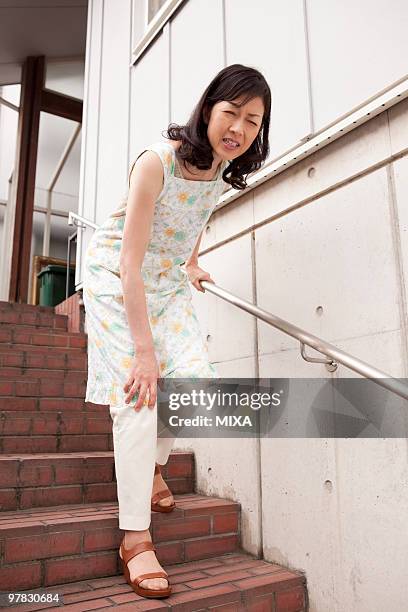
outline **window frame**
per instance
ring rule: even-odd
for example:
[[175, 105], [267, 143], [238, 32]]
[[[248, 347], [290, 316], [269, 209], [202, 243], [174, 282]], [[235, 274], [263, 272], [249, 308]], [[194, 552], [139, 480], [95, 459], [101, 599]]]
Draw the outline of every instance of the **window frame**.
[[139, 58], [149, 46], [157, 35], [162, 29], [176, 11], [186, 0], [167, 0], [149, 23], [147, 23], [148, 15], [148, 0], [145, 0], [144, 7], [144, 22], [145, 30], [140, 39], [137, 41], [132, 50], [131, 67], [135, 64]]
[[156, 12], [154, 16], [150, 22], [148, 21], [149, 9], [149, 2], [152, 0], [144, 0], [144, 5], [145, 3], [144, 10], [144, 31], [146, 32], [150, 26], [148, 25], [153, 23], [155, 19], [164, 8], [167, 3], [168, 0], [165, 0], [165, 1], [158, 11]]

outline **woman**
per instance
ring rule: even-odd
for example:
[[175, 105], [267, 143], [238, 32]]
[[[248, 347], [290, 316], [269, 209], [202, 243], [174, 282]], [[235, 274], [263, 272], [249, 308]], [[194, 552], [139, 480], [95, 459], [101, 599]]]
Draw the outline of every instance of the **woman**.
[[220, 71], [205, 90], [186, 125], [170, 125], [165, 135], [168, 141], [151, 144], [137, 158], [130, 171], [129, 190], [126, 205], [110, 215], [92, 237], [85, 256], [83, 294], [87, 318], [88, 346], [88, 379], [86, 401], [110, 405], [113, 428], [114, 452], [119, 508], [119, 526], [125, 533], [119, 552], [127, 581], [138, 594], [147, 597], [167, 597], [172, 591], [167, 577], [156, 558], [149, 530], [151, 510], [170, 512], [175, 506], [172, 495], [162, 479], [159, 466], [167, 462], [173, 439], [157, 437], [157, 378], [208, 378], [218, 375], [209, 361], [207, 350], [192, 303], [189, 281], [198, 291], [204, 291], [199, 281], [211, 281], [210, 274], [198, 266], [198, 252], [202, 232], [226, 184], [242, 190], [246, 187], [246, 175], [260, 167], [267, 157], [271, 101], [270, 89], [261, 73], [254, 69], [236, 64]]

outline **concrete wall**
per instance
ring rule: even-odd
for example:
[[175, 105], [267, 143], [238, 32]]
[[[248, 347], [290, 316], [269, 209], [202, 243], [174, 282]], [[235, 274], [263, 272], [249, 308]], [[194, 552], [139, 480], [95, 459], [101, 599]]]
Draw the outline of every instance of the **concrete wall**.
[[[200, 257], [200, 265], [209, 272], [217, 284], [248, 300], [256, 283], [257, 305], [317, 335], [395, 377], [407, 377], [408, 219], [406, 202], [408, 194], [408, 100], [404, 101], [213, 215], [202, 242], [206, 254]], [[195, 450], [200, 491], [237, 499], [242, 505], [244, 547], [255, 553], [262, 545], [265, 558], [307, 572], [311, 612], [379, 612], [385, 608], [402, 611], [408, 604], [408, 589], [406, 583], [408, 533], [404, 526], [408, 495], [407, 439], [367, 439], [372, 433], [368, 427], [358, 439], [295, 439], [225, 440], [181, 440], [176, 444]], [[260, 322], [257, 330], [258, 356], [254, 354], [255, 333], [252, 318], [213, 296], [193, 293], [203, 332], [209, 339], [210, 356], [223, 377], [252, 377], [258, 365], [260, 377], [320, 378], [359, 376], [343, 367], [331, 375], [322, 364], [307, 364], [300, 355], [298, 342]], [[395, 417], [392, 405], [384, 407], [384, 422]], [[264, 222], [262, 226], [251, 233], [251, 224]], [[251, 259], [251, 239], [255, 245]], [[310, 348], [310, 356], [319, 356]]]

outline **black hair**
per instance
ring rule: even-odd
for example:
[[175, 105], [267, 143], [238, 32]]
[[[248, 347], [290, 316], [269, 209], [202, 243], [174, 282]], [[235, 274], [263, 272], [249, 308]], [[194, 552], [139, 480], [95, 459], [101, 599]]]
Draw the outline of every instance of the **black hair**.
[[260, 168], [269, 153], [269, 132], [271, 105], [271, 94], [269, 86], [262, 74], [254, 68], [238, 64], [233, 64], [221, 70], [213, 79], [202, 95], [186, 124], [182, 126], [170, 122], [167, 131], [162, 135], [171, 140], [181, 141], [177, 154], [179, 158], [199, 169], [210, 169], [214, 160], [211, 146], [207, 136], [208, 121], [205, 119], [210, 116], [212, 107], [218, 102], [235, 100], [244, 95], [241, 105], [258, 96], [263, 100], [264, 112], [261, 125], [257, 136], [247, 151], [240, 156], [232, 160], [223, 172], [223, 180], [236, 189], [242, 190], [247, 187], [246, 179], [248, 174]]

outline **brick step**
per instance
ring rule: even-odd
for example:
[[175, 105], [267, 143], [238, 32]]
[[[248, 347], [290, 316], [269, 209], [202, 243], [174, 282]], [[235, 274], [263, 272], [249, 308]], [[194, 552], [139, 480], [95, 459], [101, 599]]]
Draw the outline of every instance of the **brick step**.
[[42, 411], [71, 412], [85, 411], [89, 413], [101, 413], [105, 414], [109, 409], [107, 405], [94, 404], [90, 402], [85, 402], [83, 398], [67, 398], [53, 397], [49, 398], [35, 397], [23, 397], [9, 396], [5, 395], [0, 398], [0, 411], [11, 411], [16, 412], [23, 411], [35, 411], [40, 412]]
[[67, 348], [86, 348], [87, 342], [87, 334], [80, 332], [69, 332], [61, 330], [53, 330], [41, 328], [37, 328], [31, 325], [23, 325], [15, 326], [8, 324], [0, 324], [0, 342], [27, 346], [34, 345], [41, 346]]
[[[0, 548], [2, 552], [0, 570], [0, 582], [3, 590], [27, 589], [113, 575], [121, 572], [118, 556], [118, 548], [124, 532], [118, 528], [118, 503], [103, 503], [71, 505], [0, 513]], [[151, 531], [153, 541], [156, 545], [158, 560], [164, 564], [173, 564], [197, 560], [237, 551], [239, 544], [239, 522], [240, 508], [238, 503], [223, 499], [195, 494], [175, 495], [176, 507], [171, 513], [152, 512]]]
[[29, 381], [33, 382], [46, 379], [71, 381], [75, 380], [86, 381], [87, 375], [87, 371], [70, 369], [52, 369], [33, 367], [28, 368], [24, 367], [13, 367], [9, 366], [0, 368], [0, 381], [4, 380], [15, 381]]
[[0, 326], [9, 325], [15, 326], [26, 325], [33, 326], [37, 328], [46, 328], [54, 330], [67, 331], [68, 327], [68, 316], [66, 315], [55, 313], [54, 309], [45, 312], [37, 309], [39, 307], [34, 307], [34, 309], [26, 310], [16, 308], [0, 309]]
[[[67, 612], [83, 612], [87, 610], [102, 610], [115, 607], [123, 612], [136, 612], [154, 610], [185, 612], [199, 611], [228, 612], [307, 612], [307, 600], [306, 577], [300, 572], [290, 570], [282, 566], [259, 559], [242, 551], [237, 551], [208, 559], [164, 566], [172, 586], [172, 594], [169, 598], [148, 600], [137, 595], [127, 583], [122, 574], [113, 576], [60, 584], [46, 589], [46, 593], [51, 595], [58, 594], [61, 598]], [[31, 612], [42, 610], [56, 611], [61, 609], [52, 602], [48, 604], [23, 604], [18, 607], [18, 612]]]
[[28, 312], [37, 311], [49, 314], [55, 313], [55, 307], [51, 306], [47, 306], [35, 305], [23, 303], [12, 302], [0, 300], [0, 311], [9, 310], [23, 312]]
[[87, 377], [84, 373], [74, 372], [64, 372], [64, 378], [54, 377], [56, 371], [44, 371], [43, 377], [36, 379], [31, 377], [30, 373], [24, 374], [15, 374], [11, 379], [9, 374], [6, 378], [0, 378], [0, 396], [27, 397], [56, 398], [85, 398]]
[[91, 412], [83, 410], [79, 411], [62, 410], [40, 411], [25, 411], [6, 410], [0, 411], [0, 436], [6, 438], [12, 436], [28, 436], [42, 435], [44, 436], [111, 433], [112, 429], [112, 422], [107, 405], [104, 412]]
[[47, 379], [72, 381], [73, 380], [86, 380], [87, 376], [87, 371], [70, 369], [51, 369], [35, 367], [25, 368], [27, 367], [13, 367], [9, 366], [0, 368], [0, 380], [19, 381], [34, 381]]
[[[64, 454], [47, 453], [43, 454], [0, 455], [0, 511], [6, 511], [72, 504], [117, 501], [117, 495], [114, 456], [112, 451], [102, 452], [93, 451]], [[162, 469], [163, 476], [173, 494], [185, 494], [194, 492], [194, 454], [188, 451], [171, 451], [167, 464]]]
[[4, 454], [25, 453], [63, 453], [93, 451], [106, 451], [113, 450], [113, 445], [112, 434], [88, 434], [78, 435], [64, 435], [52, 436], [48, 435], [12, 436], [3, 437], [0, 441], [0, 453]]
[[54, 347], [52, 351], [46, 348], [33, 345], [17, 350], [14, 344], [12, 347], [0, 344], [0, 368], [10, 367], [23, 368], [43, 368], [48, 370], [63, 369], [78, 370], [82, 372], [87, 372], [87, 353], [83, 351], [80, 352], [76, 349], [70, 349], [68, 352], [66, 348], [60, 348]]
[[[0, 341], [0, 351], [27, 351], [29, 350], [33, 352], [37, 351], [39, 353], [44, 352], [49, 353], [49, 347], [45, 345], [39, 344], [34, 344], [18, 343], [7, 341]], [[61, 348], [63, 348], [64, 352], [71, 353], [80, 354], [84, 353], [87, 354], [87, 340], [85, 346], [78, 347], [74, 346], [61, 347], [55, 346], [51, 347], [53, 351], [57, 351]]]
[[47, 330], [57, 332], [68, 332], [68, 316], [64, 314], [33, 312], [9, 312], [0, 310], [0, 327], [4, 328], [8, 326], [13, 327], [27, 326], [39, 330]]

